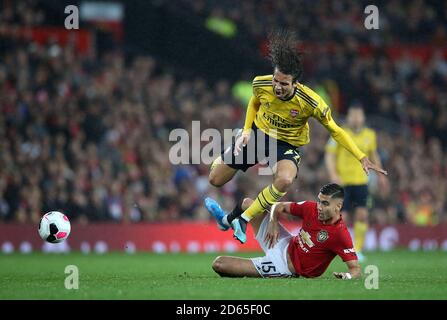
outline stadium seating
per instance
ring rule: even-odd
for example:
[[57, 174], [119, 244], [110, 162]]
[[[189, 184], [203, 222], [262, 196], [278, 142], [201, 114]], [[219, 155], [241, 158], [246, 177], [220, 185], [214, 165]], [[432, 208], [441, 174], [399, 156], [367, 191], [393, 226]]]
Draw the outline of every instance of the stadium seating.
[[[190, 128], [192, 120], [202, 120], [202, 128], [224, 129], [242, 125], [246, 107], [231, 95], [231, 82], [224, 80], [212, 83], [205, 76], [195, 75], [189, 78], [149, 54], [128, 56], [117, 48], [103, 49], [101, 57], [80, 52], [76, 44], [52, 42], [40, 43], [22, 30], [23, 25], [33, 28], [45, 26], [45, 20], [39, 14], [31, 15], [14, 6], [1, 12], [0, 25], [0, 221], [26, 223], [37, 223], [42, 212], [58, 208], [79, 224], [94, 221], [136, 222], [145, 221], [209, 220], [200, 201], [207, 195], [218, 197], [227, 209], [246, 195], [256, 194], [269, 177], [259, 179], [253, 172], [231, 183], [219, 192], [207, 184], [208, 166], [204, 164], [187, 166], [173, 166], [167, 161], [170, 145], [168, 135], [173, 128]], [[420, 225], [434, 225], [447, 221], [447, 167], [446, 163], [447, 131], [447, 63], [445, 47], [446, 37], [440, 29], [446, 23], [433, 6], [414, 0], [407, 6], [398, 6], [421, 16], [416, 26], [399, 23], [401, 13], [392, 6], [395, 1], [387, 5], [382, 17], [387, 23], [381, 35], [360, 31], [361, 20], [351, 25], [336, 25], [326, 34], [312, 23], [312, 32], [298, 32], [304, 41], [304, 47], [312, 53], [312, 61], [307, 61], [303, 82], [326, 93], [338, 121], [342, 122], [347, 107], [354, 102], [361, 102], [369, 115], [367, 124], [379, 130], [379, 152], [385, 167], [390, 173], [391, 188], [388, 193], [379, 190], [373, 176], [371, 183], [372, 222], [381, 225], [409, 222]], [[290, 1], [276, 1], [254, 9], [253, 1], [231, 1], [232, 6], [224, 7], [223, 2], [213, 1], [217, 5], [222, 3], [221, 13], [237, 23], [239, 36], [249, 37], [258, 44], [261, 56], [265, 39], [265, 25], [275, 17], [299, 30], [308, 30], [310, 20], [294, 19], [294, 11], [286, 11]], [[311, 144], [305, 148], [296, 190], [289, 193], [289, 199], [299, 200], [312, 198], [317, 187], [327, 180], [322, 158], [328, 132], [313, 122]], [[341, 8], [331, 8], [323, 20], [328, 25], [334, 24], [330, 14], [338, 13], [355, 20], [353, 7], [345, 0]], [[194, 1], [193, 7], [182, 5], [203, 18], [217, 13]], [[315, 1], [300, 9], [309, 16], [321, 14], [322, 1]], [[266, 21], [254, 19], [252, 15], [266, 11], [274, 13]], [[241, 78], [248, 81], [259, 72], [251, 69], [251, 74], [240, 74]], [[158, 1], [168, 9], [175, 10], [169, 1]], [[338, 39], [336, 44], [327, 43], [326, 39]], [[412, 32], [422, 36], [402, 37]]]

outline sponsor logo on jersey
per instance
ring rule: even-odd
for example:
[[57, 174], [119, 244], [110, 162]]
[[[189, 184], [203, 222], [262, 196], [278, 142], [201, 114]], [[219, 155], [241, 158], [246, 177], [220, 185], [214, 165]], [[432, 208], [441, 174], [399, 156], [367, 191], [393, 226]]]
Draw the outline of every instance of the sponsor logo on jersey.
[[291, 110], [290, 111], [290, 115], [295, 118], [298, 114], [298, 110], [294, 109], [293, 109]]
[[354, 248], [348, 248], [350, 249], [345, 249], [342, 251], [346, 254], [353, 253], [355, 253], [355, 249]]
[[[311, 239], [311, 235], [307, 232], [302, 229], [301, 229], [299, 233], [299, 235], [300, 247], [303, 242], [310, 248], [312, 248], [314, 245], [313, 241]], [[304, 250], [303, 246], [302, 247]]]

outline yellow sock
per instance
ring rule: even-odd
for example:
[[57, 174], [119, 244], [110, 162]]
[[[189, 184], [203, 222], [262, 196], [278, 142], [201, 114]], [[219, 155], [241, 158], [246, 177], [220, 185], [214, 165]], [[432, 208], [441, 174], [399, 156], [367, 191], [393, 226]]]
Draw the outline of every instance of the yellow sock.
[[276, 189], [273, 184], [272, 184], [261, 191], [258, 195], [255, 201], [246, 209], [242, 215], [242, 218], [247, 221], [250, 221], [252, 218], [268, 209], [276, 202], [286, 194], [286, 192], [281, 192]]
[[368, 224], [364, 222], [355, 221], [354, 226], [354, 236], [355, 250], [358, 252], [362, 251], [365, 240], [366, 235], [368, 228]]

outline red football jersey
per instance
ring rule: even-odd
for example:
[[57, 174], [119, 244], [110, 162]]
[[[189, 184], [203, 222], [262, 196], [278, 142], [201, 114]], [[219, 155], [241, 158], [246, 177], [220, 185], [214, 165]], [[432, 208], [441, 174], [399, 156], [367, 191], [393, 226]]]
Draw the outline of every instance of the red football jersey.
[[335, 256], [339, 255], [343, 261], [357, 260], [357, 256], [353, 247], [352, 239], [346, 226], [342, 219], [331, 225], [325, 225], [318, 219], [317, 202], [305, 201], [297, 203], [292, 203], [290, 207], [291, 214], [303, 218], [302, 227], [298, 235], [294, 236], [289, 243], [288, 252], [294, 267], [297, 274], [304, 277], [317, 277], [323, 274]]

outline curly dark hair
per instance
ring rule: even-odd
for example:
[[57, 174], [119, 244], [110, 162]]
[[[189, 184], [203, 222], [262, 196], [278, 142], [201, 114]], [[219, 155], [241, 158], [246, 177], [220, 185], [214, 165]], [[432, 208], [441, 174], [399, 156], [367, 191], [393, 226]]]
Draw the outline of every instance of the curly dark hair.
[[273, 67], [278, 69], [282, 73], [290, 75], [293, 77], [293, 82], [297, 81], [302, 76], [302, 57], [303, 53], [299, 52], [297, 48], [297, 42], [295, 33], [291, 31], [281, 29], [270, 32], [268, 37], [269, 43], [269, 56], [272, 62]]

